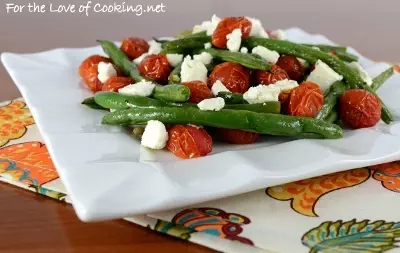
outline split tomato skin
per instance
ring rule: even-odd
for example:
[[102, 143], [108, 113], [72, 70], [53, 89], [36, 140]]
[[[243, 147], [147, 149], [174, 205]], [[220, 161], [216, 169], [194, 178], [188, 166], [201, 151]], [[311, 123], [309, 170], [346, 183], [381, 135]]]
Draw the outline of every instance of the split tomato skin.
[[211, 89], [214, 83], [218, 80], [222, 82], [226, 87], [229, 91], [243, 94], [249, 89], [250, 83], [250, 71], [244, 67], [237, 63], [229, 62], [225, 62], [220, 64], [219, 64], [214, 68], [209, 77], [208, 82], [208, 87]]
[[351, 127], [355, 129], [371, 127], [376, 125], [379, 121], [381, 117], [381, 113], [382, 105], [380, 101], [377, 96], [365, 90], [359, 89], [353, 89], [345, 92], [341, 95], [339, 103], [339, 113], [340, 117], [344, 123]]
[[284, 55], [279, 58], [276, 64], [277, 65], [285, 71], [291, 80], [294, 80], [300, 82], [304, 77], [305, 72], [305, 68], [295, 56]]
[[181, 84], [187, 86], [190, 90], [190, 96], [188, 101], [194, 103], [198, 103], [205, 99], [207, 99], [213, 97], [213, 95], [211, 91], [208, 87], [207, 84], [201, 81], [193, 81], [189, 82], [184, 82]]
[[174, 153], [178, 157], [183, 159], [187, 159], [205, 156], [212, 151], [212, 144], [213, 142], [211, 137], [203, 128], [195, 126], [189, 125], [175, 125], [168, 129], [168, 133], [169, 137], [167, 144], [167, 149]]
[[288, 113], [293, 116], [311, 117], [315, 117], [322, 107], [324, 101], [323, 97], [323, 93], [319, 86], [312, 82], [304, 82], [292, 90], [290, 96], [288, 107]]
[[139, 57], [143, 54], [148, 52], [149, 48], [149, 45], [146, 40], [142, 39], [143, 38], [132, 37], [128, 37], [123, 40], [121, 45], [120, 50], [126, 54], [130, 60], [131, 60], [135, 59]]
[[98, 78], [98, 64], [95, 64], [90, 67], [84, 72], [82, 77], [87, 88], [91, 90], [93, 92], [97, 92], [102, 90], [103, 84]]
[[260, 138], [260, 134], [258, 133], [251, 132], [237, 129], [230, 129], [221, 128], [217, 129], [217, 131], [218, 136], [224, 141], [233, 144], [250, 144], [255, 142]]
[[276, 65], [272, 65], [270, 71], [258, 70], [253, 71], [252, 76], [252, 83], [255, 85], [263, 84], [264, 85], [269, 85], [273, 84], [278, 81], [282, 80], [289, 79], [289, 77], [285, 70], [284, 70], [280, 67]]
[[132, 79], [128, 77], [123, 77], [113, 76], [115, 77], [111, 77], [103, 84], [102, 89], [102, 91], [118, 92], [118, 90], [128, 85], [133, 83], [133, 79]]
[[242, 38], [248, 37], [250, 33], [252, 27], [252, 23], [247, 18], [243, 17], [226, 17], [220, 21], [214, 32], [212, 36], [212, 43], [215, 47], [220, 48], [226, 48], [227, 40], [226, 36], [236, 29], [240, 29], [242, 33]]
[[144, 76], [158, 83], [162, 84], [166, 84], [168, 81], [168, 77], [172, 69], [169, 64], [166, 55], [161, 55], [153, 54], [144, 58], [141, 62], [138, 67], [139, 72]]

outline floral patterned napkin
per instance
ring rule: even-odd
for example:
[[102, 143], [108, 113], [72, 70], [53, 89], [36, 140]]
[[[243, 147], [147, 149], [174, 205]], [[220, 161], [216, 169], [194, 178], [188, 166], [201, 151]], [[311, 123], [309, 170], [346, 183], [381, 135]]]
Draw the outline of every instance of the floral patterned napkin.
[[[351, 170], [299, 181], [189, 207], [158, 213], [127, 218], [126, 220], [149, 228], [153, 230], [206, 246], [222, 252], [351, 252], [355, 253], [384, 252], [399, 252], [400, 238], [400, 161], [363, 168], [359, 168]], [[61, 201], [71, 202], [52, 162], [45, 145], [30, 113], [22, 98], [0, 104], [0, 180], [36, 192]]]

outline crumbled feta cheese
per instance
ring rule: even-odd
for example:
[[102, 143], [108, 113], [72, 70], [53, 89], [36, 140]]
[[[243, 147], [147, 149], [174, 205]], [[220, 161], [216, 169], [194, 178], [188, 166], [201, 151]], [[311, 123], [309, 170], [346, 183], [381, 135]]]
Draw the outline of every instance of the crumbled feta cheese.
[[307, 67], [308, 66], [308, 62], [305, 60], [301, 58], [296, 57], [298, 58], [297, 59], [303, 67]]
[[216, 96], [217, 96], [219, 92], [230, 92], [229, 89], [225, 88], [227, 87], [219, 80], [217, 80], [212, 86], [211, 90], [215, 97]]
[[225, 105], [225, 102], [223, 98], [219, 97], [215, 98], [205, 99], [198, 103], [197, 105], [200, 110], [218, 111], [222, 109]]
[[248, 17], [246, 17], [251, 23], [252, 24], [250, 32], [250, 36], [256, 36], [260, 37], [269, 38], [268, 34], [265, 31], [265, 30], [262, 25], [260, 20], [254, 18]]
[[172, 67], [176, 67], [177, 66], [181, 63], [183, 59], [183, 55], [181, 54], [166, 54], [167, 59], [169, 63]]
[[151, 120], [149, 121], [148, 121], [141, 138], [141, 144], [145, 147], [152, 149], [161, 149], [165, 147], [168, 140], [168, 133], [165, 126], [162, 122], [155, 120]]
[[98, 74], [97, 76], [100, 81], [100, 82], [105, 83], [110, 77], [117, 76], [117, 73], [115, 69], [111, 63], [101, 62], [98, 65]]
[[372, 78], [369, 75], [363, 67], [357, 62], [352, 62], [348, 64], [348, 66], [357, 72], [365, 83], [369, 86], [371, 86], [373, 82]]
[[131, 84], [119, 89], [118, 92], [125, 95], [140, 96], [144, 96], [146, 97], [151, 95], [156, 85], [154, 83], [144, 80], [140, 80], [142, 81], [132, 84]]
[[160, 37], [156, 40], [161, 41], [172, 41], [178, 39], [174, 37]]
[[227, 42], [227, 47], [229, 51], [234, 52], [238, 52], [240, 48], [241, 42], [241, 38], [242, 34], [241, 29], [237, 28], [239, 29], [234, 29], [231, 33], [226, 36]]
[[246, 47], [242, 47], [240, 50], [240, 52], [246, 54], [244, 53], [248, 53], [248, 48]]
[[207, 49], [208, 49], [212, 48], [212, 44], [209, 42], [208, 42], [204, 44], [204, 48]]
[[162, 50], [161, 44], [155, 41], [156, 40], [152, 40], [147, 42], [149, 45], [149, 49], [147, 53], [144, 53], [139, 57], [133, 60], [134, 63], [138, 65], [139, 65], [142, 60], [149, 55], [154, 54], [159, 54]]
[[307, 81], [310, 81], [315, 83], [319, 85], [323, 92], [327, 91], [332, 84], [337, 81], [343, 80], [343, 76], [340, 75], [333, 70], [325, 63], [320, 60], [319, 59], [315, 65], [315, 68], [310, 74], [307, 79]]
[[183, 82], [187, 82], [194, 81], [198, 80], [203, 82], [206, 83], [207, 79], [207, 69], [203, 62], [199, 60], [192, 60], [190, 56], [186, 56], [184, 60], [181, 67], [181, 73], [180, 71], [181, 77], [181, 81]]
[[272, 30], [271, 35], [274, 37], [279, 40], [283, 40], [285, 39], [285, 35], [286, 35], [284, 31], [280, 29], [277, 30], [273, 31]]
[[202, 52], [202, 53], [198, 55], [194, 55], [193, 58], [194, 60], [198, 60], [202, 62], [205, 66], [206, 65], [210, 64], [213, 58], [213, 57], [210, 53], [206, 52]]
[[298, 83], [296, 81], [287, 79], [283, 79], [285, 80], [280, 80], [271, 85], [273, 86], [280, 89], [280, 92], [283, 92], [288, 91], [298, 86]]
[[270, 50], [262, 46], [257, 46], [252, 49], [252, 53], [258, 55], [270, 63], [275, 64], [278, 60], [280, 56], [278, 52]]
[[193, 34], [201, 32], [206, 31], [207, 35], [209, 35], [209, 36], [213, 34], [221, 19], [214, 14], [211, 19], [211, 21], [204, 21], [199, 25], [195, 25], [192, 31]]
[[247, 91], [243, 94], [243, 98], [250, 104], [261, 103], [272, 101], [277, 101], [279, 100], [280, 88], [276, 87], [274, 86], [276, 85], [268, 85], [268, 86], [260, 84], [260, 85], [254, 87], [250, 87], [248, 91]]

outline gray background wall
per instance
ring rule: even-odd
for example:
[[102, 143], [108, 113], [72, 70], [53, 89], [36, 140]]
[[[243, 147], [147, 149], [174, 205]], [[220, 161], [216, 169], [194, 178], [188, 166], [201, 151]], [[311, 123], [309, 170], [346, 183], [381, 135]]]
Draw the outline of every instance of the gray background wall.
[[[221, 17], [239, 15], [253, 16], [260, 19], [266, 29], [286, 28], [297, 26], [313, 33], [323, 33], [335, 42], [354, 47], [363, 54], [373, 59], [400, 62], [400, 0], [381, 0], [377, 1], [367, 0], [258, 0], [158, 0], [93, 0], [92, 3], [120, 3], [125, 2], [132, 5], [140, 4], [144, 5], [163, 3], [166, 7], [166, 13], [146, 13], [139, 17], [134, 14], [96, 13], [91, 12], [88, 17], [83, 14], [75, 13], [31, 13], [27, 12], [19, 13], [6, 13], [5, 3], [27, 4], [30, 0], [2, 0], [0, 6], [0, 52], [35, 52], [60, 47], [82, 47], [95, 45], [95, 39], [100, 38], [119, 40], [132, 35], [147, 38], [154, 36], [173, 35], [211, 17], [214, 13]], [[0, 100], [10, 99], [19, 95], [3, 66], [0, 66]], [[69, 3], [79, 5], [88, 2], [76, 0], [36, 0], [36, 4], [65, 4]]]

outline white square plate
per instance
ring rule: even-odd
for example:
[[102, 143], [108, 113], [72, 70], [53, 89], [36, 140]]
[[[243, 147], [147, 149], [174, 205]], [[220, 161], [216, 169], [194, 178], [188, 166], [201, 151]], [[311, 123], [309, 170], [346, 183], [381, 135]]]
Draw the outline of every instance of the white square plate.
[[[187, 160], [180, 160], [167, 151], [151, 152], [141, 147], [139, 142], [131, 137], [121, 128], [99, 124], [104, 113], [81, 106], [81, 101], [92, 94], [83, 87], [77, 69], [83, 59], [93, 54], [104, 54], [99, 47], [79, 49], [59, 49], [33, 54], [2, 54], [2, 61], [24, 97], [35, 119], [55, 164], [70, 196], [78, 216], [85, 221], [99, 220], [126, 217], [131, 215], [149, 213], [234, 195], [292, 181], [348, 169], [391, 161], [400, 158], [400, 75], [394, 76], [378, 92], [394, 114], [396, 121], [390, 125], [380, 123], [374, 128], [351, 131], [346, 131], [343, 139], [335, 140], [293, 140], [273, 137], [267, 138], [258, 144], [243, 146], [216, 145], [212, 154], [202, 158]], [[294, 28], [286, 31], [288, 40], [305, 43], [316, 43], [333, 44], [321, 35], [310, 35], [299, 29]], [[388, 64], [378, 64], [362, 57], [359, 62], [374, 76], [389, 66]]]

